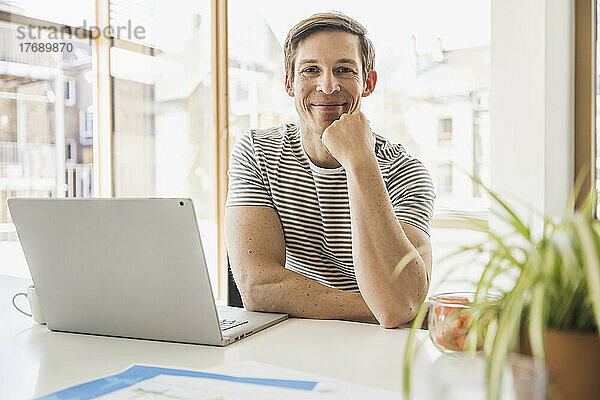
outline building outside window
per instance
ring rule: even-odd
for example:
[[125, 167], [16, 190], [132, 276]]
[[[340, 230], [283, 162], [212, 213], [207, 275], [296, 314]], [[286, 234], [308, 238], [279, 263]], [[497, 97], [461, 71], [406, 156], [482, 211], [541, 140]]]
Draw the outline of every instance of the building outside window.
[[[68, 36], [60, 42], [67, 44], [70, 51], [32, 51], [32, 48], [55, 42], [52, 35], [58, 32], [47, 27], [41, 27], [30, 32], [21, 23], [0, 22], [0, 252], [7, 249], [8, 255], [20, 250], [5, 200], [11, 197], [88, 197], [92, 195], [93, 177], [92, 143], [72, 146], [80, 142], [81, 130], [79, 115], [91, 106], [93, 94], [92, 45], [86, 40]], [[27, 7], [17, 7], [19, 2], [13, 2], [13, 11], [26, 13]]]

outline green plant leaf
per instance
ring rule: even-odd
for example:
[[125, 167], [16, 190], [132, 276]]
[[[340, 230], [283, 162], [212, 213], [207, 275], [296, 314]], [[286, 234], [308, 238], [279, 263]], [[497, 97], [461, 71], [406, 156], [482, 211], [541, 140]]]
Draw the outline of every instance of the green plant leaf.
[[402, 257], [395, 267], [392, 272], [392, 277], [396, 279], [402, 271], [410, 262], [419, 257], [427, 251], [431, 249], [431, 245], [427, 244], [408, 252], [405, 256]]
[[529, 322], [529, 336], [533, 355], [539, 359], [544, 360], [544, 336], [545, 318], [544, 311], [545, 287], [543, 283], [537, 283], [532, 292], [532, 297], [530, 305]]
[[498, 325], [498, 315], [493, 315], [487, 330], [485, 334], [484, 345], [484, 350], [485, 354], [489, 355], [491, 351], [495, 337], [497, 333]]
[[503, 220], [513, 226], [516, 231], [529, 241], [531, 238], [531, 232], [529, 228], [522, 221], [510, 207], [494, 192], [481, 182], [482, 181], [475, 177], [472, 179], [487, 192], [490, 197], [508, 214], [508, 217], [504, 217]]
[[420, 347], [415, 346], [416, 334], [421, 326], [427, 313], [429, 303], [426, 301], [421, 304], [411, 326], [407, 340], [403, 360], [403, 390], [406, 399], [410, 399], [411, 367], [417, 352]]
[[520, 320], [513, 317], [507, 317], [507, 315], [520, 315], [523, 306], [523, 302], [518, 302], [510, 297], [509, 303], [501, 315], [499, 320], [498, 327], [494, 340], [491, 351], [488, 358], [488, 366], [486, 375], [489, 384], [488, 391], [488, 398], [491, 400], [497, 400], [499, 397], [500, 386], [503, 368], [506, 356], [512, 346], [515, 337], [520, 325]]
[[563, 219], [564, 221], [572, 219], [574, 213], [576, 200], [580, 193], [587, 174], [584, 168], [578, 174], [575, 181], [573, 188], [569, 196], [569, 198], [563, 214]]

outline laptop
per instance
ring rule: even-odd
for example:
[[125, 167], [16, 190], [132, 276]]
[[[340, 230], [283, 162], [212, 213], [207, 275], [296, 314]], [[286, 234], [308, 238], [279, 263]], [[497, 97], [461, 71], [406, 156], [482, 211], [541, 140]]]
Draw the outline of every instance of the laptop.
[[221, 346], [225, 346], [273, 325], [286, 319], [286, 314], [251, 312], [236, 307], [216, 307], [193, 204], [188, 198], [140, 199], [45, 199], [11, 198], [8, 204], [49, 329], [55, 331]]

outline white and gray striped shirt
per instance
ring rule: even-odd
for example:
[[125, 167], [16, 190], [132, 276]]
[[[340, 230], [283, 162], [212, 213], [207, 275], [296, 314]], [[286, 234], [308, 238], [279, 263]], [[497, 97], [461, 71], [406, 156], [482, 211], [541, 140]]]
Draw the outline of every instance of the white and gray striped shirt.
[[[351, 225], [346, 173], [343, 167], [332, 169], [321, 168], [313, 164], [303, 149], [298, 122], [265, 129], [250, 130], [238, 140], [231, 155], [229, 172], [229, 188], [226, 206], [267, 206], [275, 209], [281, 221], [285, 237], [286, 255], [285, 267], [301, 274], [327, 286], [349, 291], [358, 292], [352, 257]], [[421, 162], [407, 154], [403, 146], [391, 143], [377, 134], [375, 149], [376, 157], [398, 221], [413, 225], [428, 233], [433, 210], [435, 196], [430, 175]]]

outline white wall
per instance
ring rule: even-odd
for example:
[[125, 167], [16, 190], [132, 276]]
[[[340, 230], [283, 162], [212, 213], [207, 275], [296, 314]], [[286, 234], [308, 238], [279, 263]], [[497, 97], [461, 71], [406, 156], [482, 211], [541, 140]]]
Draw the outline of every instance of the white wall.
[[560, 215], [566, 203], [573, 181], [573, 76], [574, 9], [571, 0], [502, 0], [492, 2], [491, 69], [491, 187], [498, 192], [524, 200], [538, 210], [553, 215]]

